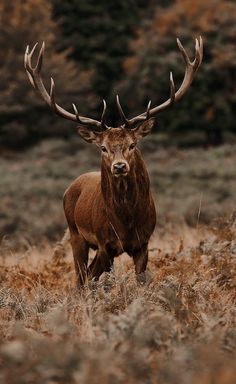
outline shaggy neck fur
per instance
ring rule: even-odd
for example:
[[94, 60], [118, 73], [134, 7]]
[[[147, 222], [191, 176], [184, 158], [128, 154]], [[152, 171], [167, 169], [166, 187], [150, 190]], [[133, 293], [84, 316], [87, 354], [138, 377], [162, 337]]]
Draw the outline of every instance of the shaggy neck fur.
[[139, 151], [135, 150], [135, 159], [133, 167], [131, 167], [129, 174], [124, 177], [116, 177], [111, 174], [110, 169], [108, 169], [102, 161], [101, 174], [101, 183], [103, 196], [107, 209], [108, 214], [116, 215], [120, 221], [130, 224], [139, 220], [144, 214], [147, 204], [149, 204], [150, 198], [149, 177], [143, 160]]

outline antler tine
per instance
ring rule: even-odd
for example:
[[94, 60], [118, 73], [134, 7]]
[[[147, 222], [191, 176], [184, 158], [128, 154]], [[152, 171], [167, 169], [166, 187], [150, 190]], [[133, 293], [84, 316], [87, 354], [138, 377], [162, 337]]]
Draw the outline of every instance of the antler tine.
[[145, 119], [148, 114], [151, 118], [152, 117], [169, 107], [176, 101], [178, 101], [185, 93], [191, 84], [194, 78], [194, 76], [198, 69], [202, 61], [203, 55], [203, 42], [201, 36], [195, 42], [195, 59], [191, 62], [187, 53], [185, 49], [179, 39], [177, 37], [177, 44], [182, 56], [185, 63], [185, 71], [184, 78], [181, 85], [175, 93], [175, 88], [172, 71], [170, 74], [170, 96], [168, 100], [150, 110], [149, 113], [145, 112], [127, 121], [130, 127], [141, 121]]
[[24, 65], [27, 70], [27, 71], [32, 72], [33, 68], [32, 69], [31, 59], [38, 44], [38, 41], [33, 47], [31, 51], [29, 53], [29, 45], [27, 45], [24, 57]]
[[106, 124], [105, 123], [105, 116], [107, 108], [107, 105], [105, 100], [103, 98], [103, 110], [101, 118], [101, 126], [103, 129], [107, 129], [108, 128]]
[[24, 57], [24, 66], [30, 82], [33, 87], [35, 88], [35, 84], [33, 78], [33, 69], [31, 63], [31, 59], [34, 52], [38, 44], [37, 42], [33, 47], [30, 53], [29, 50], [29, 45], [27, 45]]
[[[107, 129], [108, 128], [107, 125], [106, 125], [104, 120], [107, 107], [106, 104], [105, 100], [103, 100], [103, 110], [101, 118], [101, 126], [103, 129]], [[78, 110], [75, 104], [73, 102], [72, 105], [78, 122], [82, 124]]]
[[[193, 61], [191, 62], [187, 54], [178, 38], [179, 43], [178, 45], [183, 56], [184, 58], [186, 53], [188, 59], [186, 63], [185, 74], [183, 81], [179, 89], [178, 90], [175, 95], [175, 99], [176, 101], [180, 99], [185, 93], [191, 84], [194, 78], [194, 76], [198, 69], [201, 63], [203, 54], [203, 43], [201, 37], [200, 38], [200, 44], [197, 38], [195, 41], [195, 57]], [[180, 48], [182, 47], [183, 49]]]
[[129, 121], [125, 115], [125, 114], [122, 108], [119, 100], [119, 96], [117, 95], [116, 94], [116, 99], [118, 110], [119, 113], [121, 118], [124, 120], [125, 124], [125, 126], [129, 126]]
[[56, 112], [57, 108], [56, 110], [55, 95], [55, 84], [53, 78], [51, 77], [50, 95], [50, 97], [51, 105], [50, 105], [55, 112]]
[[150, 100], [147, 106], [146, 115], [146, 119], [148, 120], [150, 116], [150, 110], [151, 104], [151, 100]]
[[203, 55], [203, 40], [201, 36], [199, 36], [200, 49], [201, 55], [201, 61], [202, 63]]
[[73, 102], [72, 104], [73, 108], [78, 122], [80, 122], [80, 119], [78, 110], [75, 104]]
[[32, 67], [31, 60], [36, 48], [39, 43], [36, 43], [30, 52], [27, 45], [24, 58], [24, 65], [28, 76], [30, 81], [34, 88], [36, 88], [43, 99], [52, 109], [55, 113], [64, 118], [75, 122], [79, 122], [82, 124], [95, 128], [95, 127], [100, 129], [106, 127], [103, 123], [96, 120], [81, 116], [79, 116], [78, 112], [75, 106], [73, 105], [74, 111], [75, 109], [75, 114], [70, 113], [58, 105], [55, 101], [55, 83], [51, 77], [50, 95], [44, 85], [41, 76], [41, 71], [43, 63], [43, 59], [45, 47], [44, 42], [42, 45], [37, 59], [37, 63], [35, 67]]
[[186, 66], [190, 65], [190, 63], [191, 63], [188, 55], [185, 49], [179, 39], [179, 38], [176, 39], [178, 47], [180, 51], [185, 62]]
[[175, 100], [175, 86], [173, 78], [173, 74], [174, 73], [170, 72], [170, 95], [171, 105], [174, 104]]
[[27, 61], [27, 59], [29, 52], [29, 45], [27, 45], [26, 48], [24, 56], [24, 66], [26, 70]]
[[196, 37], [195, 50], [195, 59], [192, 64], [193, 64], [195, 70], [197, 70], [199, 67], [202, 61], [203, 53], [203, 44], [201, 36], [200, 35], [199, 40]]
[[35, 71], [38, 73], [42, 72], [41, 71], [43, 60], [44, 53], [45, 49], [45, 43], [43, 42], [39, 53], [37, 63], [35, 67]]

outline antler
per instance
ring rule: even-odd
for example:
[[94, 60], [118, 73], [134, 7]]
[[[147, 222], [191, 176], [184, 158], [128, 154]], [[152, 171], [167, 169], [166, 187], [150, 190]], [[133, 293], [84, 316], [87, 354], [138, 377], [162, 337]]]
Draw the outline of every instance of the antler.
[[188, 55], [186, 51], [182, 45], [179, 39], [177, 39], [177, 44], [186, 65], [185, 69], [185, 73], [183, 81], [180, 87], [176, 93], [175, 88], [172, 71], [170, 74], [170, 98], [158, 106], [157, 106], [152, 109], [150, 107], [151, 102], [148, 103], [147, 110], [143, 113], [129, 120], [125, 115], [120, 104], [118, 94], [117, 97], [117, 105], [119, 113], [121, 117], [124, 121], [124, 126], [128, 128], [132, 128], [136, 123], [146, 120], [162, 111], [171, 106], [175, 102], [182, 98], [185, 93], [191, 84], [193, 80], [194, 76], [198, 69], [202, 61], [203, 55], [203, 41], [200, 35], [199, 40], [195, 38], [195, 59], [191, 62]]
[[103, 110], [102, 114], [101, 121], [96, 120], [81, 116], [76, 107], [73, 103], [74, 114], [67, 111], [63, 108], [56, 104], [55, 99], [55, 83], [51, 77], [51, 82], [50, 93], [48, 93], [43, 83], [41, 76], [41, 72], [43, 61], [43, 57], [45, 48], [45, 44], [43, 43], [40, 50], [38, 57], [36, 66], [33, 69], [31, 61], [33, 55], [38, 44], [36, 43], [30, 52], [28, 45], [25, 52], [24, 61], [24, 65], [31, 84], [39, 93], [43, 99], [55, 113], [64, 118], [84, 125], [94, 127], [92, 128], [106, 129], [108, 128], [105, 123], [106, 103], [103, 99]]

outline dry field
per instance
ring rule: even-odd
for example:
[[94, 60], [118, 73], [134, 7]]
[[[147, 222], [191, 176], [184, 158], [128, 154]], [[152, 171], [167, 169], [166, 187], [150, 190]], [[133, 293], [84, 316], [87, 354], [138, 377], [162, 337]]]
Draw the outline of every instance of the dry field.
[[[4, 241], [10, 241], [12, 246], [18, 247], [20, 243], [34, 245], [45, 239], [53, 241], [60, 239], [66, 226], [62, 206], [62, 195], [70, 183], [79, 175], [87, 171], [99, 169], [99, 154], [95, 147], [84, 142], [79, 138], [71, 141], [53, 140], [48, 140], [23, 153], [0, 152], [0, 241], [4, 236]], [[146, 161], [150, 176], [152, 189], [155, 197], [158, 214], [158, 224], [159, 232], [166, 231], [166, 226], [178, 226], [186, 223], [191, 227], [196, 227], [197, 222], [211, 224], [212, 220], [220, 216], [227, 216], [235, 210], [236, 174], [235, 170], [236, 158], [236, 145], [227, 145], [207, 150], [202, 149], [180, 150], [173, 148], [166, 150], [159, 146], [160, 138], [157, 134], [142, 141], [142, 152]]]
[[205, 383], [234, 384], [236, 375], [236, 263], [236, 242], [235, 238], [236, 222], [234, 217], [227, 222], [221, 223], [210, 230], [202, 228], [191, 230], [185, 226], [179, 233], [169, 233], [160, 238], [154, 237], [150, 246], [150, 258], [147, 284], [143, 286], [137, 284], [134, 277], [131, 259], [124, 255], [117, 259], [113, 273], [104, 275], [98, 285], [80, 290], [75, 289], [74, 271], [70, 253], [66, 252], [66, 257], [59, 253], [56, 261], [52, 259], [53, 248], [45, 246], [41, 249], [33, 248], [24, 253], [8, 253], [7, 248], [2, 253], [0, 275], [1, 282], [0, 301], [0, 331], [1, 335], [0, 358], [0, 382], [4, 384], [39, 383], [159, 383]]
[[[159, 228], [151, 240], [147, 283], [143, 286], [136, 283], [131, 259], [124, 255], [116, 259], [114, 271], [110, 274], [103, 275], [98, 284], [79, 290], [75, 288], [75, 276], [70, 248], [63, 250], [53, 259], [54, 239], [59, 239], [65, 226], [60, 202], [63, 190], [75, 176], [86, 169], [97, 167], [97, 156], [83, 148], [70, 152], [74, 144], [64, 144], [60, 142], [44, 143], [23, 155], [5, 153], [0, 166], [1, 183], [0, 188], [1, 205], [0, 216], [0, 230], [2, 235], [0, 248], [0, 384], [57, 384], [137, 383], [148, 384], [234, 384], [236, 375], [236, 219], [233, 213], [235, 186], [235, 147], [227, 146], [207, 151], [201, 150], [179, 151], [154, 151], [151, 143], [146, 143], [145, 156], [149, 165], [154, 193], [158, 192]], [[224, 214], [229, 218], [218, 218]]]

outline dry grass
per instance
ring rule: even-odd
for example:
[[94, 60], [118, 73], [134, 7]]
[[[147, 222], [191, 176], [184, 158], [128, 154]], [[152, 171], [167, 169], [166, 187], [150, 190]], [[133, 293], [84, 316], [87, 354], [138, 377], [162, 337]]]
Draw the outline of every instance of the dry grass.
[[53, 245], [51, 241], [60, 238], [66, 226], [61, 201], [64, 190], [78, 174], [99, 168], [98, 153], [78, 140], [66, 142], [60, 140], [46, 141], [25, 153], [2, 153], [0, 171], [0, 384], [52, 384], [61, 383], [118, 384], [122, 383], [163, 384], [230, 384], [235, 382], [236, 372], [236, 229], [235, 216], [228, 220], [220, 220], [219, 216], [228, 216], [236, 208], [234, 199], [236, 187], [235, 161], [236, 157], [235, 146], [227, 145], [219, 148], [183, 150], [158, 148], [158, 137], [153, 136], [143, 143], [143, 152], [148, 166], [158, 211], [158, 235], [154, 236], [150, 245], [150, 258], [147, 284], [143, 286], [137, 284], [134, 276], [132, 260], [125, 255], [116, 260], [114, 273], [102, 276], [97, 286], [76, 290], [74, 270], [71, 254], [68, 249], [66, 257], [53, 261]]
[[74, 286], [74, 270], [70, 253], [57, 261], [52, 261], [52, 249], [50, 245], [46, 245], [40, 249], [30, 248], [24, 253], [11, 253], [6, 244], [1, 251], [0, 331], [1, 335], [0, 356], [0, 380], [1, 384], [42, 383], [91, 383], [121, 383], [234, 384], [236, 375], [236, 313], [235, 309], [236, 293], [236, 239], [236, 220], [232, 217], [229, 221], [218, 223], [217, 227], [192, 229], [185, 227], [179, 228], [179, 232], [168, 229], [163, 237], [154, 237], [151, 244], [148, 284], [141, 286], [136, 283], [133, 273], [132, 260], [124, 255], [116, 260], [114, 273], [103, 276], [96, 287], [77, 290]]

